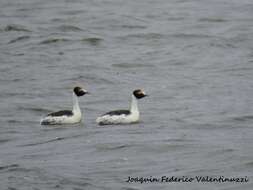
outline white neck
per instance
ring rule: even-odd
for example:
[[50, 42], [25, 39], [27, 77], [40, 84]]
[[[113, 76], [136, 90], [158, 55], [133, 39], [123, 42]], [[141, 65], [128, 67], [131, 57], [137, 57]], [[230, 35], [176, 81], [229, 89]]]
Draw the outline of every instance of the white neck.
[[138, 104], [136, 97], [133, 95], [132, 94], [131, 100], [130, 109], [131, 113], [139, 113]]
[[73, 111], [72, 109], [73, 113], [81, 113], [81, 111], [79, 105], [78, 98], [75, 94], [74, 92], [72, 96], [73, 96]]

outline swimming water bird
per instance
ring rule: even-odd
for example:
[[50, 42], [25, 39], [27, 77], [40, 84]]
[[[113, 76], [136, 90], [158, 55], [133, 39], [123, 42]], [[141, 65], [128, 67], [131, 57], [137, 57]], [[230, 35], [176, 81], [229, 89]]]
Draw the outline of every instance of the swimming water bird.
[[80, 87], [75, 87], [73, 90], [73, 109], [71, 110], [63, 110], [51, 113], [49, 113], [46, 117], [41, 120], [41, 125], [51, 125], [66, 124], [70, 124], [79, 123], [80, 122], [82, 118], [82, 114], [79, 106], [78, 97], [82, 96], [88, 93], [85, 89], [83, 89]]
[[103, 125], [122, 124], [126, 124], [135, 123], [139, 122], [140, 115], [138, 107], [138, 99], [140, 99], [146, 96], [147, 96], [143, 90], [139, 89], [135, 90], [134, 90], [131, 97], [130, 109], [128, 110], [121, 110], [111, 111], [97, 118], [96, 121], [99, 125]]

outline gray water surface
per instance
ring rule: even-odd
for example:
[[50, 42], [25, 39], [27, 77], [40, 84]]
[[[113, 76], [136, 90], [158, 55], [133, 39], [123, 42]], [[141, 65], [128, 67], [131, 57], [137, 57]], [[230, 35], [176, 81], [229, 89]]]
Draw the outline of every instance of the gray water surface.
[[[224, 190], [253, 189], [253, 129], [253, 2], [249, 0], [238, 1], [234, 0], [155, 0], [89, 0], [85, 1], [77, 0], [54, 1], [44, 0], [0, 0], [0, 116], [1, 120], [0, 133], [0, 190], [30, 190], [59, 189], [74, 190], [87, 189], [148, 190], [161, 189]], [[131, 125], [98, 127], [95, 122], [96, 117], [110, 110], [128, 108], [131, 91], [137, 88], [143, 88], [150, 96], [140, 101], [141, 120], [139, 124]], [[79, 99], [83, 114], [83, 123], [72, 126], [43, 127], [39, 125], [40, 118], [49, 112], [61, 109], [70, 109], [72, 105], [71, 92], [74, 85], [81, 85], [92, 93]], [[196, 176], [248, 177], [249, 183], [126, 183], [127, 177]]]

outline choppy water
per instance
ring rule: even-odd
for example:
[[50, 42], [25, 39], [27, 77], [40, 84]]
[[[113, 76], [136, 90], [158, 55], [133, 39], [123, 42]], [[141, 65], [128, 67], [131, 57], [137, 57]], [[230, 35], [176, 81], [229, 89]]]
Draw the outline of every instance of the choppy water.
[[[1, 119], [0, 134], [0, 189], [19, 190], [70, 189], [74, 190], [87, 189], [149, 190], [158, 189], [210, 189], [225, 190], [252, 189], [253, 183], [253, 129], [253, 4], [251, 0], [238, 1], [234, 0], [159, 0], [155, 1], [147, 0], [89, 0], [85, 1], [77, 0], [54, 1], [44, 0], [0, 0], [0, 115]], [[151, 96], [140, 101], [142, 122], [136, 125], [107, 127], [99, 127], [94, 123], [97, 116], [112, 109], [127, 107], [131, 90], [142, 87]], [[83, 86], [93, 94], [83, 97], [80, 102], [84, 115], [84, 122], [76, 126], [55, 127], [43, 127], [39, 125], [40, 118], [48, 112], [71, 107], [71, 90], [77, 83]], [[247, 177], [251, 180], [247, 183], [149, 183], [145, 184], [125, 182], [129, 176], [137, 177], [164, 176], [194, 176], [199, 175], [208, 176]]]

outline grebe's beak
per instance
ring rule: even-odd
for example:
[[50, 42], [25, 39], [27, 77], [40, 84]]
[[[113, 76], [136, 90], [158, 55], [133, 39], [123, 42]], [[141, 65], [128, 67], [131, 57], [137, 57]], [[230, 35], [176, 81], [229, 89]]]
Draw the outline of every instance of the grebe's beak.
[[91, 93], [86, 90], [82, 89], [81, 91], [85, 94], [89, 94]]
[[143, 91], [142, 90], [143, 97], [150, 96], [147, 94]]

